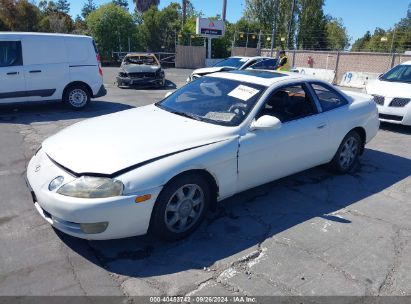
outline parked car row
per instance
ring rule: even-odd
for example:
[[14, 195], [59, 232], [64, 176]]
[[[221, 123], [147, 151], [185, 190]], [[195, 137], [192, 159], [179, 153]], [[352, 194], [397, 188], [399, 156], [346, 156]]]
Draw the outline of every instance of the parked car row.
[[[109, 239], [139, 235], [151, 232], [161, 238], [172, 240], [184, 238], [194, 231], [217, 202], [245, 190], [315, 166], [326, 164], [331, 170], [339, 174], [350, 172], [363, 152], [365, 146], [376, 134], [379, 128], [378, 105], [381, 119], [394, 120], [381, 115], [401, 116], [401, 122], [409, 122], [409, 92], [404, 85], [409, 85], [410, 63], [401, 65], [381, 76], [376, 85], [367, 87], [370, 95], [343, 91], [323, 81], [299, 74], [273, 71], [277, 63], [272, 57], [235, 57], [227, 59], [210, 68], [194, 70], [185, 86], [167, 95], [158, 103], [91, 119], [75, 124], [46, 139], [30, 161], [27, 168], [27, 184], [31, 192], [35, 208], [44, 219], [56, 228], [70, 235], [86, 239]], [[0, 80], [7, 85], [0, 87], [0, 97], [5, 101], [50, 100], [64, 100], [74, 108], [83, 108], [91, 98], [105, 95], [97, 49], [92, 39], [85, 36], [15, 33], [0, 33]], [[165, 86], [165, 74], [154, 54], [136, 53], [125, 56], [117, 80], [119, 86]], [[399, 85], [393, 88], [387, 84]]]

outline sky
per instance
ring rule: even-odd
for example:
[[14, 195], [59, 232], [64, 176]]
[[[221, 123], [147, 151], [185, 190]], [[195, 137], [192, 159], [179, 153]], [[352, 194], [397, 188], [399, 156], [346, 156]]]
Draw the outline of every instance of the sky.
[[[358, 38], [362, 37], [368, 29], [372, 33], [377, 26], [386, 30], [390, 28], [402, 18], [406, 16], [408, 5], [411, 0], [325, 0], [324, 13], [337, 18], [342, 18], [343, 22], [347, 29], [348, 33], [352, 38], [351, 44]], [[202, 11], [205, 17], [221, 14], [222, 4], [222, 0], [191, 0], [197, 11]], [[242, 15], [245, 5], [245, 0], [227, 0], [227, 19], [231, 22], [236, 22]], [[77, 0], [71, 1], [71, 15], [74, 16], [81, 13], [81, 9], [85, 1]], [[160, 0], [160, 9], [172, 2], [177, 2], [180, 0]], [[97, 5], [110, 2], [110, 0], [94, 0]], [[134, 4], [129, 0], [129, 7], [133, 8]]]

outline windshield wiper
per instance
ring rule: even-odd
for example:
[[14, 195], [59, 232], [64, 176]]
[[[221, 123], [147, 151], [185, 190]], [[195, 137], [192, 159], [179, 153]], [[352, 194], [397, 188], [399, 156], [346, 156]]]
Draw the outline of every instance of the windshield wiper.
[[169, 110], [171, 113], [185, 117], [200, 121], [202, 121], [202, 119], [198, 116], [194, 114], [184, 113], [186, 112], [181, 112], [173, 110]]

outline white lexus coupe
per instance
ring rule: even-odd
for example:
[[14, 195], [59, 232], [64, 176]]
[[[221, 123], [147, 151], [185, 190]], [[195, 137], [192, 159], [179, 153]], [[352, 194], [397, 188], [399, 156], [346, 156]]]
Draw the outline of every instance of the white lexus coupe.
[[27, 180], [37, 210], [43, 218], [56, 228], [68, 234], [85, 239], [111, 239], [145, 234], [149, 231], [162, 238], [172, 240], [183, 238], [197, 228], [210, 208], [219, 201], [242, 191], [321, 164], [326, 164], [338, 174], [350, 171], [364, 149], [364, 145], [375, 136], [379, 127], [377, 108], [371, 96], [358, 93], [345, 93], [324, 82], [296, 74], [252, 70], [216, 73], [203, 77], [184, 86], [158, 103], [83, 121], [65, 129], [45, 140], [27, 166]]

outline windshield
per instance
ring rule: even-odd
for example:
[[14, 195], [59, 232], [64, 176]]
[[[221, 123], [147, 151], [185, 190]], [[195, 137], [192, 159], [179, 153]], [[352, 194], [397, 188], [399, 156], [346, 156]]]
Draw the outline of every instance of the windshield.
[[398, 65], [386, 73], [381, 76], [380, 79], [381, 80], [393, 82], [402, 82], [411, 83], [411, 65]]
[[135, 64], [146, 65], [157, 65], [157, 62], [153, 56], [127, 56], [124, 60], [125, 63]]
[[252, 109], [266, 88], [263, 86], [226, 79], [213, 77], [202, 77], [184, 86], [162, 101], [156, 104], [159, 107], [170, 112], [197, 120], [204, 121], [210, 123], [227, 126], [237, 126], [243, 121]]
[[249, 59], [245, 58], [232, 57], [221, 61], [214, 65], [216, 67], [231, 67], [237, 69], [238, 69], [248, 61], [248, 60]]

